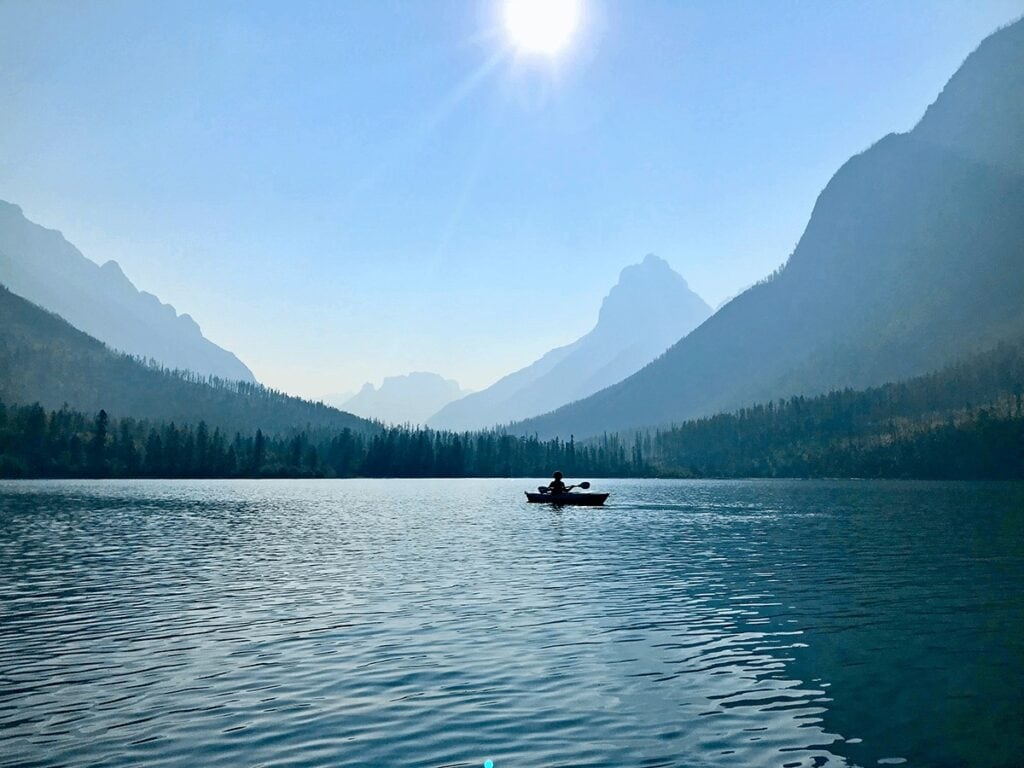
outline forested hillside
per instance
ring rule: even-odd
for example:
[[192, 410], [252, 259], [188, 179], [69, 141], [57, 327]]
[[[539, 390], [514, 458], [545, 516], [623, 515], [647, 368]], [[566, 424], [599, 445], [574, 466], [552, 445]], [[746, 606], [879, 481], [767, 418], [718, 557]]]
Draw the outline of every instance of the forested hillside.
[[0, 477], [392, 477], [545, 476], [557, 468], [572, 476], [779, 477], [856, 477], [994, 479], [1024, 478], [1024, 343], [1006, 345], [942, 371], [909, 381], [861, 391], [845, 390], [814, 398], [799, 397], [755, 406], [657, 431], [604, 436], [582, 442], [515, 436], [497, 431], [462, 433], [392, 428], [369, 435], [356, 431], [302, 430], [286, 436], [269, 437], [260, 429], [231, 434], [202, 422], [161, 423], [60, 409], [49, 413], [39, 405], [13, 407], [0, 405]]
[[799, 396], [697, 420], [665, 430], [639, 433], [636, 451], [660, 474], [701, 477], [783, 477], [828, 476], [832, 477], [999, 478], [1024, 477], [1024, 342], [1002, 345], [991, 351], [932, 374], [863, 391], [843, 390], [812, 398]]
[[73, 409], [93, 413], [105, 408], [121, 416], [171, 422], [197, 424], [201, 421], [226, 431], [252, 434], [258, 426], [269, 434], [285, 434], [304, 429], [340, 431], [345, 428], [368, 433], [379, 429], [375, 424], [333, 408], [291, 397], [252, 383], [232, 382], [149, 366], [127, 355], [116, 353], [68, 323], [0, 286], [0, 400], [10, 404], [39, 404], [52, 409], [68, 404]]

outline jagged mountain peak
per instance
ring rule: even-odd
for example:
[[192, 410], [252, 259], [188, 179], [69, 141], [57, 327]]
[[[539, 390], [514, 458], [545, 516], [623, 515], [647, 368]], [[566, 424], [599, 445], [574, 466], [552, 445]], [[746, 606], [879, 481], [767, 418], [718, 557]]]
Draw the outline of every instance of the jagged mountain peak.
[[177, 310], [154, 295], [137, 289], [116, 261], [109, 260], [100, 265], [86, 257], [57, 230], [46, 228], [27, 219], [20, 206], [0, 200], [0, 281], [16, 294], [60, 316], [77, 328], [102, 341], [114, 349], [157, 361], [170, 368], [188, 370], [232, 380], [256, 381], [253, 374], [236, 356], [205, 338], [195, 320], [187, 314], [178, 315]]
[[688, 286], [687, 282], [680, 274], [676, 272], [666, 260], [653, 253], [648, 253], [639, 263], [628, 265], [621, 270], [617, 284], [611, 290], [615, 291], [618, 287], [642, 284], [651, 284], [658, 280], [668, 278]]
[[370, 382], [365, 383], [355, 395], [337, 402], [338, 407], [357, 415], [391, 423], [423, 423], [430, 416], [449, 403], [466, 394], [457, 382], [432, 372], [416, 371], [408, 374], [384, 377], [379, 389]]
[[601, 303], [596, 330], [612, 326], [617, 332], [624, 326], [640, 323], [657, 325], [677, 315], [687, 316], [704, 311], [709, 315], [712, 309], [695, 293], [690, 289], [686, 280], [670, 266], [667, 261], [650, 252], [640, 263], [629, 265], [621, 271], [618, 281]]
[[602, 302], [597, 323], [591, 331], [573, 343], [550, 351], [529, 366], [506, 376], [490, 387], [449, 404], [427, 421], [430, 426], [457, 429], [483, 428], [546, 412], [617, 382], [646, 365], [711, 315], [712, 310], [662, 258], [649, 253], [641, 262], [627, 266]]

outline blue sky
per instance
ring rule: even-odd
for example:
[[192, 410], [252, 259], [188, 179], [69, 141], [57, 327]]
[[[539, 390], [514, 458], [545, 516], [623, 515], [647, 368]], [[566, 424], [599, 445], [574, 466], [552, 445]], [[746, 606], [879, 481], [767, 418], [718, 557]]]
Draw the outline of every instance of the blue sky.
[[767, 274], [787, 258], [806, 224], [816, 196], [841, 163], [889, 132], [910, 129], [968, 53], [992, 30], [1024, 14], [1024, 0], [900, 2], [679, 2], [584, 0], [582, 25], [570, 48], [555, 60], [517, 55], [502, 31], [500, 0], [299, 3], [0, 0], [0, 197], [21, 205], [29, 218], [59, 230], [98, 263], [115, 258], [136, 284], [195, 316], [209, 337], [240, 355], [266, 384], [314, 398], [413, 370], [432, 370], [476, 389], [588, 330], [620, 269], [653, 251], [667, 260], [713, 305]]

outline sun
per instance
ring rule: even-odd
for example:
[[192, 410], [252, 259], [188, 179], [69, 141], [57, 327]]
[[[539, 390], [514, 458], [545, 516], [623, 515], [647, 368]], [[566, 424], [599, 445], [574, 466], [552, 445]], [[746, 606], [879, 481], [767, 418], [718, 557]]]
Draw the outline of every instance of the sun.
[[504, 22], [507, 33], [513, 44], [524, 53], [537, 54], [553, 57], [566, 48], [579, 24], [580, 16], [580, 0], [504, 0]]

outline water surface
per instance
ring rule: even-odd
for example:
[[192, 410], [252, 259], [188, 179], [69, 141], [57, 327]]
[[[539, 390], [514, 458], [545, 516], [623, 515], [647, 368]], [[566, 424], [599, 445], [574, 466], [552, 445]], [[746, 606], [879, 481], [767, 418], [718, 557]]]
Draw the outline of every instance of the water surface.
[[523, 503], [522, 491], [538, 481], [402, 481], [0, 482], [0, 765], [337, 766], [540, 766], [1011, 766], [1024, 760], [1024, 485], [757, 481], [595, 481], [613, 494], [607, 508], [555, 510]]

